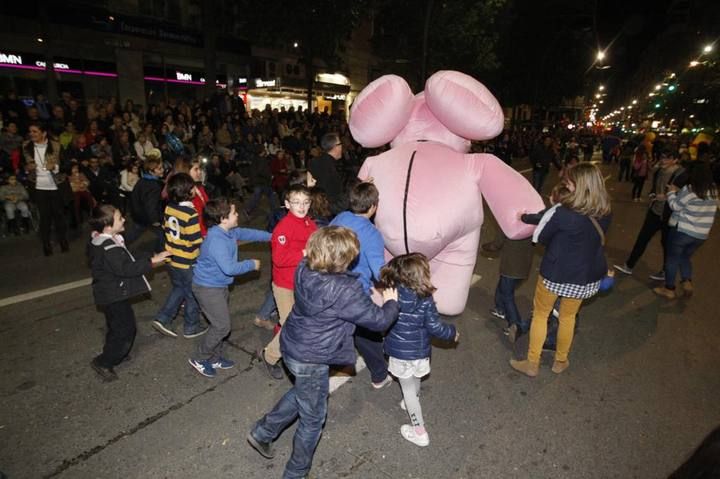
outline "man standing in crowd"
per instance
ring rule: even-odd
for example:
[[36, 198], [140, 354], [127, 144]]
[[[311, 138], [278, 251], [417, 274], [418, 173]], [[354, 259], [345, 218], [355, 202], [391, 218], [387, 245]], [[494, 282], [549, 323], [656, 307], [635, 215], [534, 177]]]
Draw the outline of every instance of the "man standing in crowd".
[[530, 159], [533, 169], [533, 186], [539, 194], [541, 193], [542, 187], [550, 168], [550, 164], [553, 163], [559, 170], [560, 168], [555, 154], [552, 148], [553, 139], [549, 136], [545, 136], [541, 144], [536, 145], [530, 155]]
[[[661, 242], [663, 250], [663, 259], [666, 255], [666, 240], [668, 229], [668, 221], [671, 213], [666, 203], [666, 196], [669, 184], [673, 184], [679, 187], [685, 186], [686, 178], [685, 170], [679, 164], [679, 160], [676, 154], [670, 150], [665, 150], [660, 153], [659, 166], [654, 170], [652, 188], [650, 195], [651, 201], [644, 221], [629, 257], [623, 265], [615, 264], [614, 268], [629, 275], [644, 252], [649, 242], [657, 232], [661, 231]], [[664, 280], [664, 269], [650, 276], [651, 279], [659, 281]]]
[[323, 154], [309, 161], [308, 170], [312, 178], [316, 180], [316, 186], [323, 189], [326, 193], [329, 199], [331, 212], [333, 216], [347, 209], [347, 200], [345, 197], [342, 180], [336, 168], [336, 161], [342, 157], [342, 143], [337, 133], [326, 133], [321, 139], [320, 145], [323, 151]]

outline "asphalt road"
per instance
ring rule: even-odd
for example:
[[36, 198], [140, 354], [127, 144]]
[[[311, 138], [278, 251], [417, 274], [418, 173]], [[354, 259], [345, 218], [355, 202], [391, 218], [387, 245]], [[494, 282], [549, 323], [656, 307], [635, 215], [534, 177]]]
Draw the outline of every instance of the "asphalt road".
[[[716, 229], [694, 258], [696, 294], [689, 300], [668, 301], [654, 296], [647, 275], [660, 267], [659, 241], [654, 240], [632, 277], [620, 277], [614, 291], [584, 304], [568, 370], [559, 376], [552, 373], [546, 356], [538, 378], [530, 379], [513, 372], [507, 364], [513, 350], [501, 332], [501, 325], [488, 314], [497, 276], [498, 260], [479, 257], [476, 272], [481, 278], [473, 287], [466, 312], [448, 320], [456, 324], [463, 335], [457, 348], [440, 345], [433, 352], [432, 375], [423, 383], [422, 404], [431, 443], [424, 449], [402, 439], [398, 428], [408, 420], [398, 404], [401, 397], [397, 383], [377, 392], [371, 389], [367, 369], [360, 372], [331, 396], [327, 423], [316, 454], [311, 478], [665, 478], [720, 421], [720, 374], [718, 283], [720, 264], [720, 227]], [[149, 324], [169, 288], [165, 272], [154, 273], [152, 297], [135, 303], [139, 330], [131, 360], [118, 367], [119, 382], [101, 384], [87, 364], [101, 348], [105, 320], [93, 305], [89, 286], [0, 307], [0, 396], [0, 469], [11, 478], [279, 478], [290, 452], [294, 425], [278, 440], [275, 460], [265, 460], [246, 445], [245, 436], [252, 425], [286, 390], [289, 383], [272, 381], [252, 358], [252, 351], [269, 336], [250, 324], [268, 282], [268, 254], [266, 245], [244, 245], [241, 255], [260, 258], [265, 266], [261, 275], [240, 280], [231, 291], [233, 329], [227, 353], [238, 365], [211, 380], [200, 376], [186, 363], [193, 341], [161, 337]], [[87, 278], [80, 238], [73, 241], [71, 254], [43, 258], [35, 238], [0, 238], [0, 259], [5, 269], [0, 284], [0, 299]], [[612, 177], [608, 182], [614, 199], [614, 220], [608, 242], [610, 260], [623, 260], [631, 247], [647, 206], [629, 201], [630, 184], [617, 185]], [[529, 314], [536, 273], [518, 292], [520, 310]], [[488, 219], [483, 242], [493, 236], [494, 225]]]

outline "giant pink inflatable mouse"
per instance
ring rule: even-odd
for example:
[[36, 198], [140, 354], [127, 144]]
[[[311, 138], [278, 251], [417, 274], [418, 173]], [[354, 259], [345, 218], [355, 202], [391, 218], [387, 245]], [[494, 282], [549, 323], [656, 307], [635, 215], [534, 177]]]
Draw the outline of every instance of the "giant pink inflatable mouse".
[[377, 156], [367, 158], [358, 175], [362, 179], [372, 178], [380, 193], [380, 202], [375, 222], [385, 240], [386, 254], [394, 256], [410, 252], [421, 252], [430, 259], [432, 280], [437, 289], [434, 296], [439, 312], [449, 315], [460, 314], [465, 308], [476, 259], [483, 217], [483, 196], [506, 236], [512, 239], [528, 238], [535, 228], [519, 221], [519, 213], [539, 211], [544, 208], [543, 201], [524, 177], [491, 154], [468, 154], [471, 140], [486, 140], [497, 136], [503, 129], [503, 113], [496, 99], [483, 85], [468, 75], [453, 71], [439, 71], [427, 80], [424, 92], [414, 95], [404, 79], [393, 75], [384, 76], [370, 83], [356, 98], [350, 112], [349, 126], [354, 139], [365, 147], [372, 148], [391, 143], [391, 149]]

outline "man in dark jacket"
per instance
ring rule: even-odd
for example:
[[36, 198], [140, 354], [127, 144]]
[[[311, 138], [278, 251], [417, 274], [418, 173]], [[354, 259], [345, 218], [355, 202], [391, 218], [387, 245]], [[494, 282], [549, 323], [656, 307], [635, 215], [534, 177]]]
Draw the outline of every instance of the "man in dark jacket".
[[160, 160], [152, 158], [145, 161], [145, 172], [135, 186], [132, 192], [130, 200], [130, 208], [133, 224], [125, 235], [125, 241], [129, 245], [139, 238], [146, 229], [151, 228], [155, 236], [154, 252], [161, 252], [164, 248], [164, 233], [162, 229], [163, 209], [161, 196], [163, 187], [162, 178], [164, 174], [164, 168]]
[[336, 161], [342, 157], [342, 144], [337, 133], [326, 133], [321, 140], [321, 147], [324, 153], [318, 157], [310, 159], [308, 167], [308, 171], [316, 182], [316, 186], [323, 189], [327, 194], [330, 205], [331, 212], [333, 216], [347, 209], [347, 199], [344, 191], [342, 180], [336, 168]]
[[541, 144], [536, 145], [530, 155], [530, 163], [532, 164], [533, 172], [533, 186], [540, 194], [546, 177], [549, 172], [551, 163], [555, 165], [559, 171], [560, 167], [557, 158], [552, 148], [553, 139], [547, 135]]
[[295, 384], [280, 400], [271, 411], [256, 423], [247, 438], [250, 445], [266, 458], [274, 457], [272, 442], [293, 422], [299, 417], [299, 424], [294, 437], [292, 454], [286, 466], [284, 477], [306, 477], [310, 470], [315, 449], [320, 439], [327, 412], [327, 399], [329, 392], [329, 365], [354, 365], [356, 358], [353, 336], [356, 325], [380, 332], [388, 328], [398, 315], [397, 290], [386, 289], [383, 293], [385, 303], [382, 308], [375, 305], [354, 276], [347, 273], [347, 268], [359, 253], [359, 243], [354, 233], [345, 227], [327, 226], [313, 234], [307, 244], [307, 259], [298, 266], [295, 282], [295, 305], [281, 331], [281, 347], [285, 364], [295, 377]]

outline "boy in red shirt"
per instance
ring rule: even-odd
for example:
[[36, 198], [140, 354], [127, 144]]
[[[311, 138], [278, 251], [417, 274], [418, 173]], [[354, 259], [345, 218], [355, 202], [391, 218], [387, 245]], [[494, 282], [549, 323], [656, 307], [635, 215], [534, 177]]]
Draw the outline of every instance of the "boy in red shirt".
[[[309, 237], [318, 228], [313, 220], [307, 216], [311, 203], [309, 190], [303, 185], [293, 185], [286, 190], [285, 197], [285, 205], [289, 212], [277, 225], [273, 230], [271, 242], [272, 268], [272, 290], [278, 309], [280, 326], [284, 324], [294, 304], [294, 276], [296, 268], [304, 256], [304, 250]], [[264, 349], [257, 352], [258, 356], [265, 365], [271, 377], [278, 380], [283, 379], [283, 370], [279, 363], [281, 356], [279, 334], [278, 333]]]

